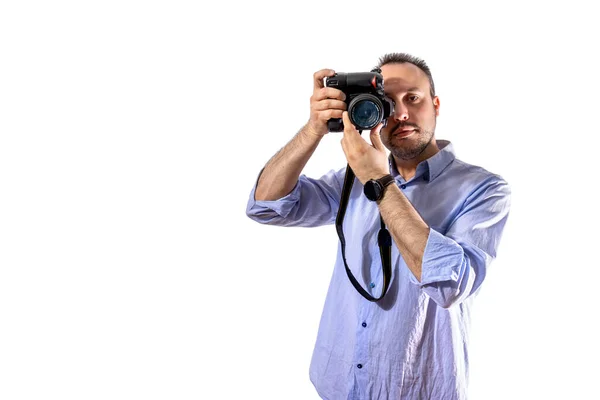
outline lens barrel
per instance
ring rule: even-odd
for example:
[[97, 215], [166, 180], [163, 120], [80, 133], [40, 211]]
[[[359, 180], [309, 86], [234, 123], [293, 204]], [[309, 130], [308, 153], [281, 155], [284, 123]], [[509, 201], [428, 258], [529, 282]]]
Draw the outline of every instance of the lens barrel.
[[361, 94], [352, 99], [348, 107], [348, 114], [351, 122], [355, 125], [358, 130], [371, 130], [383, 120], [383, 104], [379, 98], [371, 94]]

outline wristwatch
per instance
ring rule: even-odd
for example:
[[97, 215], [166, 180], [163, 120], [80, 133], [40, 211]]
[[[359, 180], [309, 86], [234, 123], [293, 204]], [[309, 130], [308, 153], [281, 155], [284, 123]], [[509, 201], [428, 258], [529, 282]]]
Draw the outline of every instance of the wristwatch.
[[364, 193], [367, 198], [372, 201], [377, 201], [382, 198], [384, 193], [385, 187], [395, 181], [395, 180], [391, 174], [388, 174], [376, 180], [372, 179], [366, 182], [364, 186]]

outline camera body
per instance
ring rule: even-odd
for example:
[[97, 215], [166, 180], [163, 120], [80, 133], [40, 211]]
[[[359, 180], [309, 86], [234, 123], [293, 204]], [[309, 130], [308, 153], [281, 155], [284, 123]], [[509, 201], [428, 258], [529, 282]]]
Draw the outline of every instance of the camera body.
[[[370, 130], [382, 122], [386, 126], [387, 120], [394, 112], [395, 102], [385, 95], [383, 77], [379, 72], [359, 72], [357, 73], [337, 73], [333, 76], [326, 78], [325, 86], [338, 89], [345, 93], [348, 115], [353, 125], [355, 125], [357, 130]], [[342, 118], [335, 118], [328, 121], [328, 128], [330, 132], [339, 132], [344, 130]]]

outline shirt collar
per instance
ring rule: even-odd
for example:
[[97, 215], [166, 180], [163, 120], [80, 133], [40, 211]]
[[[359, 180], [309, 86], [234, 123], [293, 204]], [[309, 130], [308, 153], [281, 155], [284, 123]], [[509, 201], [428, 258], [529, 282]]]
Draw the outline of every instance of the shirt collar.
[[[430, 182], [439, 176], [446, 167], [452, 163], [455, 158], [455, 154], [452, 143], [446, 140], [435, 140], [440, 151], [428, 159], [421, 162], [418, 165], [413, 179], [423, 176], [426, 181]], [[397, 169], [392, 155], [390, 153], [389, 161], [391, 174], [395, 178], [401, 177]]]

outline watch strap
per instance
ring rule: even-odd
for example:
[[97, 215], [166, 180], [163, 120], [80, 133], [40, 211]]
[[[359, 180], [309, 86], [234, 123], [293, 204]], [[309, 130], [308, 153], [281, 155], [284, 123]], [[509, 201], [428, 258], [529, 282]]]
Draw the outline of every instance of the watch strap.
[[388, 174], [376, 180], [382, 185], [383, 189], [384, 188], [396, 180], [394, 178], [391, 174]]

